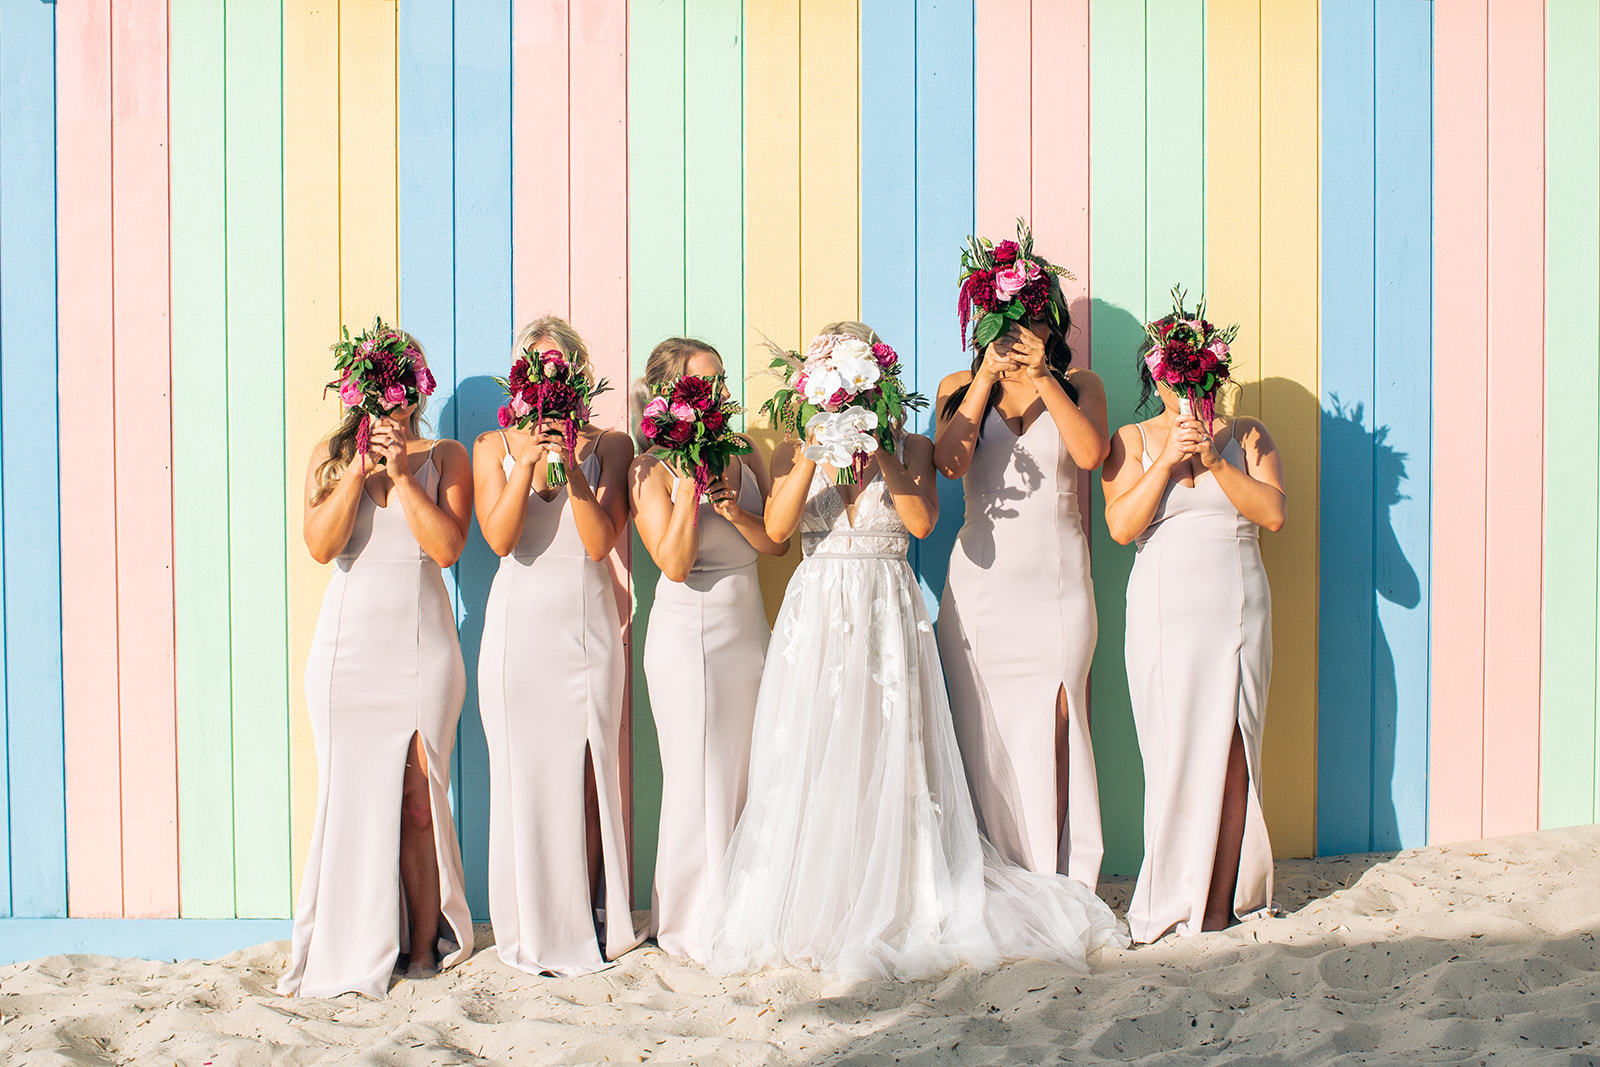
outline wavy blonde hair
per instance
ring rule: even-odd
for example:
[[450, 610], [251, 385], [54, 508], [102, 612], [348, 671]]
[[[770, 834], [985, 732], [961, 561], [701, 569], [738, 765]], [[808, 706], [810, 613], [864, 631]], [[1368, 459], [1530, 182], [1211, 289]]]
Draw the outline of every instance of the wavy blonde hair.
[[699, 354], [706, 353], [722, 361], [720, 354], [714, 346], [701, 340], [685, 337], [671, 337], [657, 343], [647, 360], [643, 376], [635, 381], [630, 391], [630, 427], [641, 452], [651, 447], [640, 432], [643, 410], [651, 397], [651, 387], [674, 379], [686, 373], [689, 361]]
[[[328, 456], [317, 467], [315, 473], [316, 488], [310, 500], [312, 506], [319, 504], [329, 496], [337, 485], [356, 454], [356, 438], [364, 413], [358, 408], [348, 408], [340, 424], [324, 439], [328, 446]], [[423, 423], [422, 417], [428, 398], [419, 391], [417, 404], [408, 421], [408, 429], [413, 436], [419, 436]], [[426, 355], [422, 345], [415, 337], [404, 331], [398, 331], [423, 358], [426, 366]]]
[[551, 314], [546, 314], [528, 323], [518, 332], [512, 348], [511, 359], [513, 364], [525, 354], [527, 348], [539, 340], [547, 338], [555, 342], [567, 358], [587, 380], [593, 383], [594, 375], [589, 350], [581, 335], [564, 318]]

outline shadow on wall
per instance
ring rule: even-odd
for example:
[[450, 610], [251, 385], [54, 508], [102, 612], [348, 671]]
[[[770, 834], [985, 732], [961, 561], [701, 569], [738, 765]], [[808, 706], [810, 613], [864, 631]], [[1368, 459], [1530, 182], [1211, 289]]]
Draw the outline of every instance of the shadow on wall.
[[1320, 660], [1340, 667], [1323, 673], [1320, 688], [1321, 769], [1327, 780], [1320, 782], [1319, 845], [1338, 851], [1401, 847], [1402, 830], [1395, 802], [1396, 744], [1400, 715], [1396, 662], [1379, 613], [1382, 599], [1405, 609], [1417, 608], [1423, 596], [1419, 576], [1401, 548], [1390, 511], [1402, 501], [1408, 456], [1388, 444], [1389, 428], [1365, 426], [1363, 404], [1343, 405], [1336, 394], [1321, 411], [1321, 440], [1324, 468], [1350, 471], [1352, 476], [1324, 484], [1324, 551], [1343, 555], [1324, 559], [1321, 578], [1322, 624], [1320, 635]]

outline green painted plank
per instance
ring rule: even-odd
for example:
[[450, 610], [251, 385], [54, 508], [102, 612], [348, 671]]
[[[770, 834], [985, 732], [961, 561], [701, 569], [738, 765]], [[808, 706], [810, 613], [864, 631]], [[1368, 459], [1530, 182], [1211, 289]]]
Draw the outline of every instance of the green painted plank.
[[181, 914], [187, 918], [226, 918], [234, 916], [234, 809], [229, 589], [228, 424], [227, 308], [224, 155], [224, 0], [175, 0], [170, 8], [171, 218], [174, 571]]
[[742, 402], [744, 387], [743, 249], [743, 44], [741, 0], [698, 0], [685, 8], [683, 101], [684, 185], [684, 318], [686, 333], [712, 343], [724, 357], [730, 388]]
[[1147, 319], [1170, 309], [1170, 287], [1181, 282], [1193, 295], [1204, 290], [1205, 239], [1205, 159], [1204, 0], [1147, 0], [1145, 52], [1146, 221], [1147, 265], [1144, 314]]
[[[1146, 285], [1145, 100], [1145, 19], [1141, 6], [1118, 0], [1093, 0], [1091, 7], [1091, 277], [1094, 281], [1090, 334], [1094, 367], [1106, 383], [1110, 424], [1113, 429], [1136, 419], [1137, 381], [1133, 360], [1142, 332]], [[1136, 874], [1142, 857], [1143, 774], [1131, 712], [1124, 659], [1125, 593], [1134, 551], [1112, 541], [1104, 521], [1104, 496], [1098, 479], [1093, 479], [1092, 569], [1100, 632], [1091, 672], [1092, 727], [1106, 848], [1102, 874], [1115, 877]]]
[[[685, 332], [686, 256], [684, 221], [686, 205], [685, 154], [685, 0], [640, 0], [629, 5], [629, 366], [632, 376], [641, 375], [650, 350], [661, 338]], [[631, 559], [634, 600], [632, 643], [634, 750], [634, 864], [636, 901], [642, 905], [651, 899], [662, 783], [657, 734], [644, 681], [643, 658], [649, 615], [659, 571], [634, 533]]]
[[233, 765], [236, 913], [240, 918], [276, 918], [291, 915], [288, 686], [284, 385], [282, 123], [282, 27], [277, 4], [228, 4], [225, 30], [226, 138], [228, 436], [233, 710]]
[[[1600, 71], [1594, 60], [1600, 45], [1600, 9], [1590, 0], [1550, 0], [1547, 10], [1546, 134], [1546, 379], [1545, 436], [1548, 471], [1559, 471], [1576, 461], [1581, 469], [1600, 451], [1600, 362], [1592, 311], [1600, 295]], [[1554, 827], [1600, 821], [1600, 768], [1597, 764], [1597, 637], [1597, 554], [1600, 550], [1600, 494], [1591, 469], [1589, 478], [1550, 477], [1545, 492], [1544, 601], [1540, 825]]]

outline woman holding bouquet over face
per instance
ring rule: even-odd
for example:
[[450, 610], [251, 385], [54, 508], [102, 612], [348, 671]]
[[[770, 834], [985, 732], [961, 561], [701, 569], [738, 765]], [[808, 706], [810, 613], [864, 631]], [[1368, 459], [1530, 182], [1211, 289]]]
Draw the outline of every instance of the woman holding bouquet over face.
[[900, 387], [897, 354], [861, 323], [834, 323], [813, 340], [805, 360], [790, 357], [790, 383], [770, 405], [776, 420], [793, 435], [777, 449], [765, 526], [776, 542], [800, 531], [805, 557], [790, 582], [777, 620], [757, 702], [748, 799], [723, 865], [709, 947], [711, 969], [728, 974], [787, 964], [861, 978], [923, 978], [965, 963], [988, 967], [1007, 957], [1038, 957], [1084, 968], [1089, 950], [1127, 942], [1110, 910], [1084, 886], [1060, 876], [1033, 874], [1005, 863], [979, 834], [952, 727], [937, 648], [917, 581], [905, 558], [912, 537], [930, 533], [938, 516], [932, 444], [926, 437], [901, 432], [903, 413], [924, 403]]
[[[783, 555], [789, 546], [767, 535], [762, 514], [768, 483], [766, 467], [748, 441], [727, 425], [728, 412], [738, 412], [727, 399], [720, 357], [710, 345], [690, 339], [669, 338], [653, 349], [632, 403], [644, 453], [634, 461], [630, 480], [636, 530], [662, 573], [650, 614], [643, 661], [661, 752], [663, 788], [652, 906], [652, 935], [666, 952], [704, 961], [708, 897], [745, 799], [752, 722], [768, 641], [768, 628], [756, 571], [757, 554]], [[696, 466], [681, 450], [691, 442], [715, 453], [724, 468], [716, 474], [713, 462]]]
[[1074, 366], [1066, 338], [1072, 323], [1055, 268], [1032, 252], [1031, 235], [1019, 219], [1018, 239], [997, 245], [971, 237], [964, 259], [960, 318], [975, 325], [973, 366], [940, 382], [935, 462], [942, 475], [964, 479], [966, 517], [951, 558], [938, 620], [938, 635], [957, 733], [981, 828], [1003, 857], [1032, 871], [1064, 873], [1094, 889], [1103, 852], [1097, 784], [1087, 705], [1088, 676], [1097, 638], [1097, 618], [1078, 494], [1080, 473], [1099, 467], [1108, 449], [1105, 391], [1097, 374]]
[[472, 488], [466, 451], [457, 441], [420, 439], [419, 422], [425, 397], [435, 388], [420, 346], [411, 336], [380, 324], [338, 346], [340, 378], [332, 383], [349, 410], [339, 428], [314, 451], [307, 471], [304, 540], [318, 563], [335, 562], [306, 665], [306, 692], [319, 760], [318, 809], [297, 908], [289, 968], [277, 986], [281, 995], [334, 996], [351, 990], [382, 999], [399, 953], [409, 951], [408, 977], [421, 978], [466, 956], [472, 949], [472, 929], [448, 795], [450, 762], [465, 681], [453, 610], [440, 573], [461, 554], [470, 520]]
[[489, 547], [502, 558], [487, 602], [479, 665], [479, 698], [491, 769], [489, 900], [497, 953], [504, 962], [530, 972], [572, 976], [596, 971], [642, 941], [632, 922], [620, 767], [625, 661], [619, 616], [607, 559], [627, 523], [626, 474], [634, 451], [627, 435], [593, 427], [588, 403], [605, 385], [595, 381], [584, 341], [568, 323], [551, 315], [527, 325], [517, 337], [500, 430], [482, 434], [473, 446], [478, 521]]
[[1135, 941], [1149, 942], [1176, 928], [1181, 935], [1221, 928], [1272, 905], [1272, 857], [1259, 797], [1261, 742], [1271, 663], [1271, 598], [1259, 548], [1259, 528], [1278, 531], [1287, 517], [1280, 458], [1265, 426], [1253, 417], [1223, 418], [1215, 412], [1216, 391], [1228, 377], [1228, 350], [1235, 328], [1219, 330], [1204, 319], [1204, 301], [1191, 315], [1175, 289], [1175, 312], [1149, 324], [1139, 361], [1144, 407], [1154, 394], [1162, 405], [1155, 417], [1119, 429], [1103, 472], [1107, 525], [1118, 543], [1137, 542], [1138, 551], [1127, 588], [1126, 661], [1130, 694], [1145, 772], [1144, 859], [1128, 915]]

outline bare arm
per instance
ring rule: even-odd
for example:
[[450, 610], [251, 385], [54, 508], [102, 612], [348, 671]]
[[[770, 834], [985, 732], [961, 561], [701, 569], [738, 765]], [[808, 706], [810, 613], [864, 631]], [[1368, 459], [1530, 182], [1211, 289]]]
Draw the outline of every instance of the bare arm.
[[536, 469], [544, 455], [535, 435], [518, 434], [519, 443], [513, 447], [513, 468], [508, 476], [502, 461], [508, 453], [499, 433], [491, 431], [479, 436], [473, 448], [473, 467], [477, 516], [480, 528], [491, 550], [503, 557], [512, 552], [521, 535]]
[[318, 563], [326, 564], [343, 551], [354, 529], [370, 460], [357, 455], [326, 498], [314, 504], [310, 501], [317, 490], [316, 470], [328, 457], [328, 443], [323, 443], [314, 450], [307, 468], [305, 482], [306, 505], [303, 522], [303, 538], [311, 555]]
[[902, 455], [891, 454], [881, 449], [877, 453], [879, 469], [896, 509], [912, 536], [920, 539], [930, 535], [937, 523], [939, 507], [936, 475], [933, 462], [933, 443], [925, 436], [918, 434], [906, 434], [902, 443]]
[[473, 489], [470, 463], [465, 447], [455, 440], [443, 439], [433, 447], [433, 460], [440, 476], [437, 502], [425, 492], [422, 485], [409, 470], [409, 464], [403, 455], [398, 462], [391, 461], [393, 485], [390, 507], [397, 498], [413, 535], [424, 552], [443, 568], [455, 564], [464, 548], [471, 517]]
[[1198, 441], [1198, 433], [1185, 434], [1176, 427], [1169, 431], [1160, 453], [1146, 470], [1140, 460], [1145, 443], [1136, 424], [1121, 427], [1113, 440], [1101, 477], [1106, 500], [1106, 522], [1113, 539], [1122, 544], [1130, 544], [1148, 527], [1159, 507], [1174, 467], [1190, 453], [1186, 449]]
[[628, 518], [628, 474], [634, 451], [632, 439], [628, 435], [615, 431], [605, 431], [596, 446], [601, 468], [600, 485], [591, 487], [571, 453], [564, 453], [564, 461], [567, 468], [569, 501], [580, 537], [590, 558], [596, 561], [604, 560], [616, 545]]
[[[991, 344], [985, 350], [984, 359], [977, 372], [959, 371], [946, 376], [940, 383], [935, 404], [936, 426], [933, 460], [938, 471], [953, 480], [964, 477], [975, 453], [990, 391], [1000, 375], [1016, 366], [1015, 362]], [[970, 385], [958, 409], [947, 420], [943, 413], [947, 401], [962, 385]]]
[[816, 466], [815, 462], [803, 455], [804, 442], [798, 439], [784, 438], [773, 453], [771, 486], [764, 510], [764, 525], [769, 538], [775, 542], [788, 542], [798, 528]]
[[673, 489], [677, 477], [667, 464], [653, 456], [641, 455], [632, 462], [629, 478], [635, 525], [641, 541], [665, 577], [673, 581], [684, 582], [691, 571], [698, 553], [697, 500], [692, 480], [685, 480], [674, 500]]
[[1072, 383], [1079, 397], [1075, 403], [1060, 382], [1050, 370], [1043, 340], [1030, 330], [1013, 324], [997, 343], [1003, 352], [1023, 368], [1043, 402], [1076, 465], [1082, 470], [1094, 470], [1106, 459], [1109, 447], [1105, 392], [1102, 380], [1090, 370], [1077, 370], [1072, 377]]
[[1264, 425], [1254, 418], [1238, 418], [1233, 424], [1232, 433], [1237, 436], [1246, 459], [1246, 469], [1240, 469], [1225, 461], [1216, 450], [1210, 436], [1202, 436], [1198, 453], [1201, 462], [1216, 478], [1218, 484], [1243, 517], [1261, 527], [1274, 532], [1283, 529], [1287, 516], [1286, 494], [1283, 484], [1281, 457]]
[[714, 483], [709, 493], [717, 513], [734, 525], [745, 539], [758, 553], [776, 556], [785, 555], [789, 549], [789, 540], [775, 541], [767, 532], [763, 515], [749, 512], [738, 503], [742, 478], [753, 478], [762, 500], [766, 499], [771, 487], [767, 469], [757, 448], [735, 460], [736, 467], [729, 467], [735, 480], [731, 485], [726, 476]]

